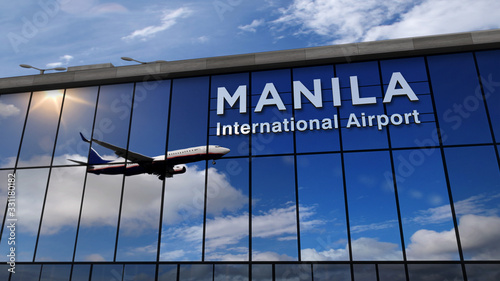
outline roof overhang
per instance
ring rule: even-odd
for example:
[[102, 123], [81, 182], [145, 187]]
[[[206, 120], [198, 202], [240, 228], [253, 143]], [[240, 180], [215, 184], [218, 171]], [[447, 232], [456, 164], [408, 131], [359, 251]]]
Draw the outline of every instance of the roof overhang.
[[340, 63], [380, 59], [396, 58], [423, 55], [429, 55], [500, 48], [500, 29], [432, 36], [408, 38], [356, 43], [287, 50], [247, 54], [184, 60], [125, 66], [115, 67], [111, 64], [72, 67], [65, 72], [5, 78], [0, 78], [0, 93], [9, 93], [46, 90], [73, 87], [78, 87], [131, 82], [136, 82], [195, 76], [272, 69], [286, 67], [294, 67], [333, 63]]

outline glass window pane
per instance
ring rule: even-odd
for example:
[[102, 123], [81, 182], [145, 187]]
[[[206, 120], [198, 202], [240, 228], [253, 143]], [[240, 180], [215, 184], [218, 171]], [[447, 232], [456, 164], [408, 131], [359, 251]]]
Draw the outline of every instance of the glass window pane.
[[117, 243], [117, 255], [116, 259], [122, 261], [155, 261], [157, 257], [159, 223], [161, 202], [162, 182], [154, 175], [141, 174], [128, 177], [125, 178], [120, 224], [119, 235]]
[[179, 281], [212, 281], [213, 279], [213, 265], [207, 264], [195, 264], [191, 265], [187, 264], [182, 264], [180, 267]]
[[[0, 170], [0, 182], [4, 183], [0, 186], [0, 219], [2, 219], [3, 220], [6, 209], [8, 203], [7, 201], [8, 197], [11, 199], [13, 199], [15, 195], [16, 191], [16, 175], [15, 175], [13, 170]], [[5, 218], [8, 219], [9, 217]], [[6, 222], [5, 220], [4, 223]]]
[[393, 152], [394, 163], [399, 200], [407, 251], [407, 260], [459, 260], [458, 251], [448, 192], [440, 150], [430, 148], [426, 149], [405, 150]]
[[253, 264], [252, 267], [252, 281], [272, 281], [273, 279], [273, 266], [270, 264]]
[[393, 182], [384, 176], [391, 171], [389, 152], [367, 152], [365, 153], [350, 153], [344, 154], [346, 183], [352, 244], [353, 260], [402, 260], [401, 240], [398, 222]]
[[[202, 248], [203, 230], [205, 187], [207, 162], [196, 159], [191, 163], [190, 159], [182, 158], [180, 162], [176, 162], [176, 154], [171, 155], [172, 162], [186, 167], [185, 173], [177, 174], [165, 180], [165, 199], [163, 209], [161, 252], [160, 260], [167, 261], [198, 261], [202, 259]], [[195, 77], [197, 78], [178, 79], [173, 81], [168, 143], [168, 153], [177, 153], [176, 150], [183, 149], [190, 149], [194, 147], [207, 145], [208, 121], [207, 121], [209, 106], [208, 107], [209, 81], [208, 77]]]
[[314, 281], [320, 281], [343, 280], [351, 280], [351, 275], [350, 266], [347, 264], [313, 264]]
[[250, 222], [249, 213], [249, 169], [248, 160], [244, 159], [222, 159], [217, 161], [218, 164], [208, 169], [207, 210], [205, 256], [205, 260], [240, 261], [249, 261], [249, 226]]
[[57, 139], [57, 143], [54, 155], [54, 165], [67, 165], [76, 163], [67, 160], [70, 159], [82, 161], [86, 161], [88, 153], [89, 147], [88, 143], [82, 141], [79, 132], [83, 133], [86, 137], [90, 137], [94, 120], [94, 116], [98, 89], [96, 86], [87, 88], [67, 89], [64, 97], [63, 108]]
[[378, 273], [379, 281], [406, 281], [406, 277], [405, 268], [403, 264], [379, 264], [378, 267]]
[[40, 277], [41, 265], [35, 264], [24, 264], [24, 265], [16, 267], [16, 273], [11, 275], [10, 281], [38, 281]]
[[177, 265], [169, 264], [160, 264], [158, 267], [158, 281], [170, 281], [177, 280], [178, 274], [178, 270], [177, 272], [178, 267]]
[[3, 280], [9, 280], [9, 276], [12, 274], [9, 271], [10, 267], [11, 268], [9, 264], [1, 264], [0, 267], [0, 279]]
[[481, 146], [479, 147], [467, 147], [445, 148], [445, 154], [456, 213], [458, 217], [460, 239], [465, 259], [470, 260], [500, 260], [500, 173], [494, 146]]
[[2, 145], [0, 149], [0, 168], [14, 168], [19, 149], [21, 136], [24, 126], [27, 108], [29, 103], [30, 93], [18, 93], [20, 94], [0, 95], [0, 130], [9, 134], [2, 134]]
[[500, 60], [500, 51], [497, 50], [493, 51], [485, 51], [476, 53], [477, 62], [483, 89], [483, 94], [486, 100], [491, 121], [494, 132], [495, 139], [498, 143], [500, 140], [500, 71], [498, 67]]
[[355, 264], [353, 265], [354, 279], [356, 281], [378, 281], [377, 277], [376, 268], [374, 264]]
[[430, 77], [434, 96], [436, 103], [437, 113], [443, 137], [443, 144], [462, 144], [491, 142], [492, 138], [485, 111], [484, 103], [482, 100], [481, 93], [474, 60], [471, 53], [461, 53], [435, 56], [428, 57]]
[[310, 264], [275, 264], [275, 281], [312, 281], [311, 266]]
[[249, 265], [241, 264], [232, 264], [228, 265], [220, 264], [215, 264], [214, 281], [248, 281], [249, 271], [248, 273]]
[[85, 167], [68, 167], [64, 168], [53, 168], [51, 174], [40, 233], [37, 248], [36, 261], [72, 261], [81, 202], [84, 182], [86, 170]]
[[456, 264], [409, 264], [408, 267], [409, 276], [410, 281], [434, 281], [451, 280], [458, 281], [463, 280], [462, 270], [460, 265]]
[[467, 280], [471, 281], [494, 280], [500, 280], [500, 266], [497, 264], [467, 264], [466, 267], [467, 276]]
[[345, 202], [340, 154], [323, 154], [319, 155], [303, 155], [297, 156], [297, 161], [299, 196], [300, 227], [301, 235], [301, 257], [303, 261], [349, 260], [349, 254], [347, 250], [347, 228], [345, 210]]
[[146, 280], [155, 280], [156, 269], [156, 265], [154, 264], [126, 264], [125, 267], [123, 276], [123, 280], [135, 280], [139, 281]]
[[20, 167], [49, 165], [51, 162], [55, 139], [64, 92], [63, 90], [53, 90], [55, 91], [34, 92], [32, 98], [22, 144], [18, 166]]
[[7, 219], [12, 218], [18, 221], [12, 221], [6, 220], [0, 247], [0, 252], [5, 254], [0, 255], [0, 259], [4, 261], [8, 260], [7, 254], [10, 254], [10, 249], [13, 245], [8, 245], [10, 234], [9, 225], [14, 224], [15, 228], [15, 249], [16, 262], [24, 261], [29, 262], [33, 261], [34, 252], [40, 221], [42, 207], [47, 185], [47, 181], [49, 169], [27, 169], [17, 170], [16, 175], [15, 217], [10, 215], [11, 211], [7, 212]]
[[69, 264], [46, 264], [44, 265], [43, 265], [41, 274], [40, 281], [68, 281], [70, 277], [71, 269], [71, 265]]
[[295, 182], [294, 177], [289, 176], [294, 174], [294, 158], [290, 156], [285, 156], [281, 157], [264, 157], [252, 159], [252, 260], [257, 261], [268, 261], [285, 260], [289, 261], [298, 259], [297, 238], [297, 219], [295, 195]]
[[123, 272], [123, 267], [125, 266], [118, 264], [94, 264], [92, 268], [92, 275], [91, 280], [94, 281], [103, 281], [118, 280], [122, 280]]
[[113, 261], [115, 248], [120, 196], [122, 189], [122, 182], [123, 176], [119, 175], [99, 175], [87, 174], [87, 181], [84, 192], [84, 197], [76, 251], [75, 256], [75, 261]]
[[90, 276], [91, 266], [90, 264], [75, 264], [73, 265], [71, 281], [88, 281]]
[[[156, 169], [148, 171], [136, 171], [142, 173], [125, 178], [117, 253], [116, 260], [139, 261], [155, 261], [157, 256], [159, 224], [163, 178], [165, 172], [163, 164]], [[135, 88], [134, 105], [130, 131], [129, 150], [149, 157], [163, 157], [165, 154], [168, 112], [170, 95], [170, 81], [157, 81], [145, 83], [138, 83]], [[141, 169], [141, 163], [128, 163], [127, 169]]]

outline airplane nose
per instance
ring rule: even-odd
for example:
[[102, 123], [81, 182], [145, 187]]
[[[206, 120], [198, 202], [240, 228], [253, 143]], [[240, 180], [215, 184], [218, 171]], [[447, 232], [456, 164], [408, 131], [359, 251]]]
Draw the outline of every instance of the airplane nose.
[[223, 153], [224, 155], [230, 152], [230, 149], [226, 148], [223, 148]]

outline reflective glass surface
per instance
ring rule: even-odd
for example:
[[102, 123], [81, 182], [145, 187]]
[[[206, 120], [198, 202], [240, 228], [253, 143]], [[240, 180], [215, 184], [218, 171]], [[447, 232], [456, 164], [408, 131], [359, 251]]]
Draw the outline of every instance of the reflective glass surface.
[[295, 199], [295, 181], [293, 177], [288, 176], [294, 173], [294, 158], [290, 156], [280, 156], [278, 157], [261, 157], [252, 159], [252, 200], [253, 204], [252, 211], [252, 260], [259, 261], [275, 261], [280, 260], [289, 261], [298, 260], [297, 231], [297, 207]]
[[[176, 280], [490, 280], [498, 280], [500, 260], [500, 149], [499, 50], [448, 54], [264, 70], [117, 84], [0, 95], [0, 128], [4, 133], [0, 156], [0, 210], [3, 221], [0, 244], [1, 280]], [[10, 253], [15, 252], [17, 274], [8, 275]], [[15, 174], [15, 212], [13, 190], [8, 178]]]
[[498, 163], [498, 159], [495, 155], [494, 146], [481, 146], [479, 147], [468, 147], [446, 148], [445, 154], [458, 223], [460, 238], [465, 260], [500, 260], [500, 251], [498, 247], [500, 239], [500, 173]]
[[0, 105], [2, 108], [0, 115], [0, 130], [3, 132], [8, 132], [8, 134], [3, 134], [2, 139], [2, 145], [0, 149], [0, 168], [13, 168], [15, 165], [25, 121], [26, 115], [31, 93], [18, 93], [20, 94], [0, 95]]
[[56, 135], [64, 94], [64, 90], [52, 90], [54, 91], [34, 92], [32, 96], [20, 153], [18, 163], [18, 167], [41, 166], [50, 165], [53, 152]]
[[392, 181], [383, 176], [391, 169], [390, 158], [387, 152], [366, 152], [364, 153], [351, 153], [345, 154], [345, 172], [349, 215], [352, 244], [353, 260], [403, 260], [394, 189]]
[[488, 122], [484, 104], [482, 101], [481, 89], [472, 53], [459, 53], [428, 57], [429, 72], [431, 79], [431, 85], [436, 103], [437, 114], [443, 137], [443, 144], [465, 144], [491, 142], [492, 138]]

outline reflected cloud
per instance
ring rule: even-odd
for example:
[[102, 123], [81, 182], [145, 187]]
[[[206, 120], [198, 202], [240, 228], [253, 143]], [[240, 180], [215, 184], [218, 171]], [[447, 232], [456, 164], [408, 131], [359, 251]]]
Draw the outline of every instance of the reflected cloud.
[[355, 225], [351, 227], [351, 233], [359, 233], [367, 231], [379, 230], [391, 228], [396, 227], [394, 226], [398, 224], [398, 220], [392, 220], [388, 221], [363, 225]]
[[12, 104], [7, 104], [0, 102], [0, 118], [7, 118], [12, 116], [16, 116], [20, 114], [21, 110], [14, 105]]
[[[471, 214], [462, 216], [459, 220], [459, 231], [461, 239], [461, 243], [465, 254], [469, 256], [468, 259], [477, 260], [488, 260], [500, 258], [500, 217], [496, 216], [480, 216]], [[423, 229], [414, 233], [411, 238], [411, 244], [409, 244], [407, 251], [408, 257], [412, 259], [445, 260], [451, 260], [456, 259], [457, 251], [455, 232], [454, 228], [448, 231], [439, 232]]]
[[[472, 196], [464, 200], [459, 201], [454, 204], [456, 212], [458, 216], [470, 214], [489, 216], [496, 216], [499, 210], [496, 208], [489, 208], [487, 203], [500, 197], [500, 193], [491, 195], [483, 194]], [[410, 220], [423, 225], [428, 224], [435, 224], [445, 222], [451, 220], [451, 214], [450, 205], [446, 204], [441, 206], [420, 211], [417, 216]]]

